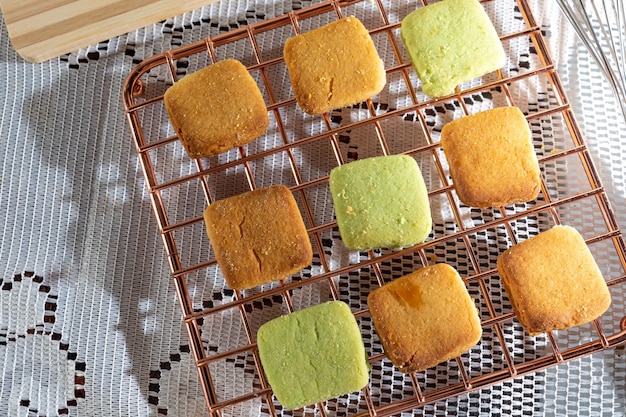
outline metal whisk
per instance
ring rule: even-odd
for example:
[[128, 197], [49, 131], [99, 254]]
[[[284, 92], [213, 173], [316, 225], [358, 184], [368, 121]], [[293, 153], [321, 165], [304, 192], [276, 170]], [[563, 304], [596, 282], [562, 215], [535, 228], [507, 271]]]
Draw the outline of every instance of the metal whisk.
[[625, 122], [626, 120], [626, 0], [556, 0], [565, 16], [571, 24], [610, 84], [620, 106]]

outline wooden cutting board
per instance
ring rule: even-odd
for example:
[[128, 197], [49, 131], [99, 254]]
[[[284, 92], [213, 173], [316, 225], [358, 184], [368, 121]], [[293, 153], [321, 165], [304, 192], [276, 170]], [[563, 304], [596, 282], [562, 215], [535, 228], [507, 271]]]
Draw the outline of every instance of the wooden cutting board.
[[41, 62], [157, 22], [202, 6], [218, 0], [0, 0], [0, 6], [12, 44], [17, 52], [26, 60], [32, 62]]

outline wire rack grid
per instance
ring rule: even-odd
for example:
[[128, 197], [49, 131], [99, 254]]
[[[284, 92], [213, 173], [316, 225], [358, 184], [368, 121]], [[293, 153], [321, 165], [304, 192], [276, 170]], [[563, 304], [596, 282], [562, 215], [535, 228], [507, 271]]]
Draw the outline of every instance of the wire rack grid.
[[[169, 265], [210, 415], [295, 415], [313, 413], [324, 415], [391, 415], [416, 409], [620, 345], [626, 340], [626, 325], [623, 297], [626, 280], [626, 245], [548, 51], [547, 44], [526, 0], [494, 0], [482, 2], [495, 25], [508, 57], [505, 68], [457, 87], [454, 93], [435, 100], [424, 95], [399, 38], [401, 18], [425, 2], [330, 0], [156, 55], [139, 63], [127, 79], [123, 93], [126, 112]], [[260, 364], [255, 341], [256, 329], [267, 320], [330, 299], [348, 302], [361, 328], [372, 370], [369, 385], [361, 391], [296, 411], [284, 410], [273, 396]], [[386, 358], [368, 313], [366, 299], [370, 290], [413, 270], [437, 262], [448, 262], [460, 272], [479, 309], [484, 334], [478, 345], [460, 357], [421, 373], [401, 375]], [[611, 309], [597, 321], [571, 330], [530, 337], [521, 328], [496, 272], [496, 258], [509, 246], [560, 223], [572, 224], [582, 233], [600, 266], [614, 299]], [[246, 291], [232, 291], [223, 282], [204, 228], [202, 213], [208, 204], [218, 199], [277, 183], [287, 184], [297, 200], [313, 246], [313, 265], [289, 279]], [[335, 166], [363, 157], [401, 153], [413, 156], [420, 165], [428, 187], [434, 223], [433, 231], [425, 243], [400, 250], [349, 251], [341, 244], [328, 191], [328, 173]], [[456, 196], [439, 140], [440, 128], [450, 120], [495, 106], [519, 106], [527, 117], [542, 172], [542, 190], [536, 202], [480, 210], [464, 206]], [[249, 144], [211, 158], [189, 160], [171, 128], [162, 101], [164, 90], [184, 75], [227, 57], [242, 60], [261, 88], [271, 120], [268, 134]], [[358, 105], [317, 116], [303, 114], [294, 100], [282, 54], [285, 39], [348, 15], [354, 15], [364, 22], [385, 62], [388, 82], [382, 94]]]

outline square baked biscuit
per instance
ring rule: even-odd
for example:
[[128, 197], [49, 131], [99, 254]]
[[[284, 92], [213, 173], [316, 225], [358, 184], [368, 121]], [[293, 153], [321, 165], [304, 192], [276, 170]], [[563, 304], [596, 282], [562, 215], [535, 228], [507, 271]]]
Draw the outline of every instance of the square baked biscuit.
[[386, 75], [384, 65], [367, 30], [356, 17], [347, 17], [300, 35], [287, 39], [284, 48], [284, 56], [297, 102], [307, 114], [320, 114], [335, 109], [349, 106], [363, 101], [379, 93], [386, 83]]
[[204, 216], [208, 236], [215, 253], [216, 259], [226, 281], [231, 288], [241, 290], [286, 278], [298, 272], [312, 262], [312, 249], [308, 234], [296, 202], [290, 190], [282, 184], [259, 189], [235, 196], [213, 202], [205, 211]]
[[342, 165], [331, 170], [329, 181], [337, 221], [341, 237], [346, 247], [356, 250], [362, 250], [378, 248], [395, 248], [413, 245], [423, 241], [427, 238], [432, 228], [432, 220], [427, 189], [419, 167], [414, 158], [406, 155], [389, 155], [362, 159]]
[[504, 65], [505, 53], [494, 26], [478, 0], [444, 0], [417, 9], [405, 17], [401, 24], [401, 37], [414, 67], [423, 85], [423, 93], [432, 97], [440, 97], [451, 93], [457, 85], [496, 70]]
[[605, 281], [591, 253], [584, 240], [577, 230], [568, 226], [555, 226], [550, 229], [511, 247], [498, 258], [497, 267], [506, 291], [520, 322], [531, 336], [550, 331], [566, 329], [587, 323], [597, 318], [607, 310], [611, 303], [611, 296]]
[[459, 199], [466, 205], [481, 208], [506, 205], [514, 203], [531, 201], [537, 197], [541, 186], [539, 165], [533, 146], [530, 129], [522, 112], [516, 107], [501, 107], [466, 116], [453, 121], [444, 126], [441, 133], [441, 144], [449, 164], [450, 173]]
[[231, 59], [221, 61], [188, 75], [173, 84], [164, 94], [164, 102], [172, 124], [178, 137], [191, 158], [199, 158], [215, 155], [250, 142], [264, 133], [269, 125], [268, 113], [261, 93], [256, 83], [243, 64], [236, 60]]
[[438, 264], [425, 267], [373, 290], [368, 297], [368, 307], [377, 332], [387, 356], [395, 366], [405, 373], [421, 371], [453, 358], [457, 357], [478, 343], [482, 334], [481, 324], [476, 307], [467, 290], [463, 281], [455, 269], [446, 264]]
[[257, 332], [257, 341], [261, 362], [269, 383], [276, 397], [285, 408], [296, 409], [360, 390], [367, 385], [369, 378], [369, 365], [359, 326], [348, 305], [340, 301], [330, 301], [294, 312], [274, 319], [262, 325]]

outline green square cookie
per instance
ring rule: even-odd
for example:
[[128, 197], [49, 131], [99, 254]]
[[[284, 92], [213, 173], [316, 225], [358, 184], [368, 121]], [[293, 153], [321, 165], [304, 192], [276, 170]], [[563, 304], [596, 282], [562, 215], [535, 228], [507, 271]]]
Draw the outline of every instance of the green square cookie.
[[423, 92], [430, 97], [440, 97], [451, 93], [457, 85], [496, 70], [504, 65], [505, 54], [495, 28], [478, 0], [444, 0], [418, 9], [405, 17], [401, 24], [401, 37], [412, 62], [423, 85]]
[[320, 402], [362, 389], [369, 381], [369, 366], [359, 327], [348, 305], [340, 301], [331, 301], [273, 319], [260, 327], [257, 334], [257, 341], [261, 362], [269, 383], [278, 401], [287, 409], [295, 409]]
[[425, 241], [433, 227], [427, 190], [420, 170], [415, 160], [408, 155], [393, 155], [369, 158], [352, 162], [335, 168], [331, 171], [329, 180], [337, 221], [342, 239], [348, 248], [356, 250], [364, 250], [376, 248], [395, 248], [413, 245]]

